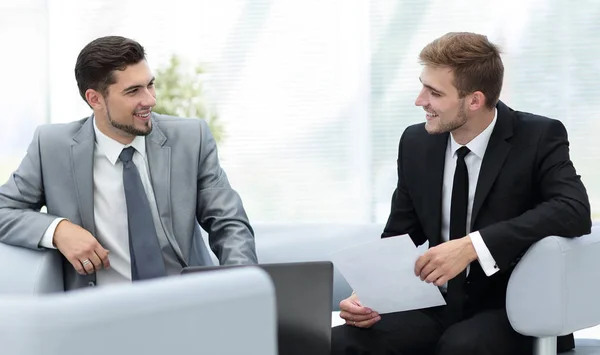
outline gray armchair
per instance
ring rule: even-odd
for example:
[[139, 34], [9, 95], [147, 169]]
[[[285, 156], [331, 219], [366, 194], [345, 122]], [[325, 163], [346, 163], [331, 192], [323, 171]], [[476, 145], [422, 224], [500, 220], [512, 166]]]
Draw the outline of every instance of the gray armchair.
[[[552, 237], [545, 238], [530, 248], [517, 265], [510, 279], [507, 291], [507, 311], [512, 327], [522, 334], [536, 337], [535, 355], [556, 354], [556, 337], [600, 324], [600, 305], [598, 301], [598, 294], [600, 290], [600, 225], [594, 225], [591, 234], [575, 239]], [[578, 355], [600, 354], [600, 341], [576, 339], [576, 350], [570, 353]]]
[[0, 243], [0, 296], [9, 294], [14, 295], [23, 295], [42, 294], [59, 292], [63, 292], [64, 288], [61, 257], [57, 250], [51, 250], [37, 251], [8, 245]]

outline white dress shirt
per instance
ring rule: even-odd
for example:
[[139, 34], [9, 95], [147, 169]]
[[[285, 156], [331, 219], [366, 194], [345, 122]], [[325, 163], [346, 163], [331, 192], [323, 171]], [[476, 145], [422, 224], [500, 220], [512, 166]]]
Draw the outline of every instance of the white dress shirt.
[[[124, 145], [103, 134], [98, 128], [94, 118], [95, 142], [93, 169], [93, 186], [95, 237], [103, 247], [109, 251], [110, 269], [101, 269], [96, 272], [96, 285], [101, 286], [120, 283], [131, 283], [131, 270], [128, 233], [127, 210], [123, 182], [123, 163], [118, 159], [121, 152], [125, 147], [131, 146], [136, 149], [132, 160], [138, 169], [150, 206], [154, 221], [159, 220], [157, 206], [149, 175], [145, 144], [145, 137], [137, 135], [130, 145]], [[49, 248], [53, 248], [53, 238], [56, 226], [63, 218], [57, 218], [46, 231], [40, 245]]]
[[[489, 250], [485, 244], [479, 232], [470, 232], [472, 210], [476, 187], [483, 158], [497, 119], [497, 111], [496, 109], [494, 119], [486, 129], [466, 145], [471, 151], [465, 158], [465, 163], [468, 170], [469, 186], [468, 197], [467, 222], [467, 233], [470, 237], [478, 257], [478, 260], [483, 270], [487, 276], [491, 276], [499, 270], [496, 263]], [[451, 133], [446, 151], [444, 174], [443, 178], [442, 201], [442, 219], [441, 236], [443, 241], [448, 241], [449, 237], [451, 202], [452, 190], [457, 158], [456, 151], [463, 146], [456, 142]], [[469, 266], [466, 271], [469, 272]]]

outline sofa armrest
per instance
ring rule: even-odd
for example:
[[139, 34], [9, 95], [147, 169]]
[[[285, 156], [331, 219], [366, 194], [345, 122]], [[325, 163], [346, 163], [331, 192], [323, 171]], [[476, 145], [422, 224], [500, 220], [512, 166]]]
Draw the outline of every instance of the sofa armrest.
[[600, 308], [598, 304], [598, 294], [600, 290], [600, 226], [593, 226], [591, 234], [576, 238], [547, 237], [532, 246], [515, 267], [508, 284], [506, 305], [509, 320], [514, 329], [521, 334], [538, 337], [550, 337], [566, 335], [579, 330], [600, 324]]
[[43, 355], [166, 354], [277, 355], [277, 314], [274, 286], [268, 274], [259, 268], [241, 268], [234, 270], [227, 270], [153, 279], [134, 284], [122, 284], [94, 289], [88, 288], [76, 292], [58, 293], [41, 297], [0, 295], [0, 343], [2, 354]]
[[38, 294], [64, 291], [64, 287], [61, 256], [57, 250], [48, 250], [40, 251], [23, 248], [0, 243], [0, 294]]

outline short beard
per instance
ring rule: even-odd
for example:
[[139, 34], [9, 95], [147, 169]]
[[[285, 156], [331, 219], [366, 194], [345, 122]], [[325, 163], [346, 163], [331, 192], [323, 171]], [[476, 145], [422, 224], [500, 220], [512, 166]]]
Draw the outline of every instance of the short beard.
[[433, 134], [440, 134], [450, 132], [455, 130], [463, 126], [467, 121], [467, 116], [466, 111], [464, 107], [464, 99], [461, 99], [460, 104], [460, 109], [456, 115], [454, 120], [447, 122], [442, 122], [440, 119], [438, 129], [434, 130], [428, 130], [428, 133]]
[[146, 124], [146, 129], [144, 130], [135, 128], [133, 125], [122, 124], [113, 120], [112, 119], [108, 105], [107, 101], [107, 115], [109, 123], [115, 128], [134, 136], [146, 136], [151, 133], [152, 127], [149, 120]]

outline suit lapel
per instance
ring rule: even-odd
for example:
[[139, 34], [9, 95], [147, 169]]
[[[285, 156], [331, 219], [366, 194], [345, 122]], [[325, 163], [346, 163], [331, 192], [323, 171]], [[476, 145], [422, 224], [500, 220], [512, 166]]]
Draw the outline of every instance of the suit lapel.
[[481, 208], [491, 189], [505, 161], [512, 146], [506, 140], [512, 136], [513, 132], [512, 115], [509, 108], [500, 101], [497, 106], [498, 113], [496, 125], [493, 131], [484, 156], [480, 170], [472, 209], [471, 228], [472, 231]]
[[171, 200], [170, 191], [171, 183], [170, 179], [171, 173], [171, 147], [164, 145], [167, 139], [154, 120], [152, 122], [152, 131], [148, 136], [146, 140], [146, 148], [151, 182], [154, 192], [159, 214], [166, 236], [174, 250], [180, 260], [185, 260], [178, 244], [174, 238], [174, 233], [171, 209]]
[[93, 184], [93, 169], [95, 137], [92, 116], [83, 123], [81, 128], [73, 138], [75, 142], [71, 147], [71, 165], [74, 178], [76, 193], [82, 225], [88, 231], [95, 236], [94, 211]]
[[429, 240], [430, 246], [438, 245], [441, 241], [441, 218], [443, 177], [444, 173], [445, 156], [449, 134], [445, 134], [433, 135], [429, 138], [433, 141], [428, 146], [426, 161], [425, 174], [427, 177], [427, 183], [425, 187], [427, 190], [426, 199], [428, 214], [431, 218], [431, 229], [433, 234]]

